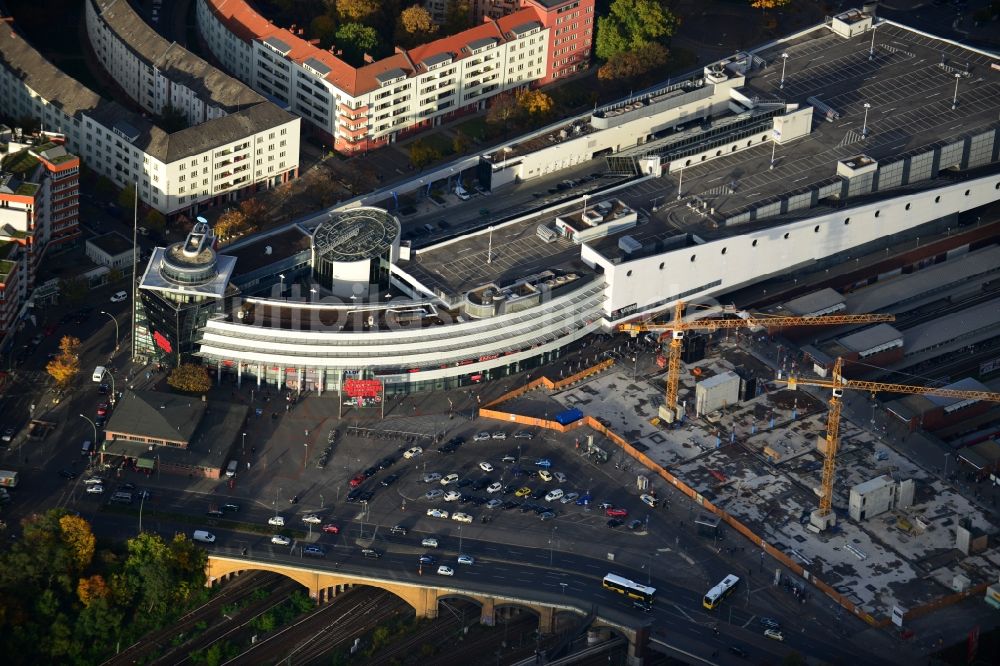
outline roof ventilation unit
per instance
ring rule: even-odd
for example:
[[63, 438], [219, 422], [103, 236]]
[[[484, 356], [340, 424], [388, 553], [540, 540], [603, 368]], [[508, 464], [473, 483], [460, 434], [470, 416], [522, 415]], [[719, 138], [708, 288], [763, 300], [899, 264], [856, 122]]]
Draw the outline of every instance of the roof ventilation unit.
[[618, 242], [618, 247], [623, 251], [630, 254], [637, 252], [643, 248], [642, 243], [638, 241], [633, 237], [629, 235], [625, 235], [620, 238]]

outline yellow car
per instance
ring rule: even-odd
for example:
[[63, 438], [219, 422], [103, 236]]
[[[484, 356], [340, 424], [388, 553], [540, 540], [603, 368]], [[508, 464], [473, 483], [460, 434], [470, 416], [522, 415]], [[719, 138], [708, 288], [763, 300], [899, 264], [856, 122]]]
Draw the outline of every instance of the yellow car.
[[528, 496], [532, 493], [532, 489], [529, 487], [522, 487], [516, 491], [515, 496], [521, 498]]

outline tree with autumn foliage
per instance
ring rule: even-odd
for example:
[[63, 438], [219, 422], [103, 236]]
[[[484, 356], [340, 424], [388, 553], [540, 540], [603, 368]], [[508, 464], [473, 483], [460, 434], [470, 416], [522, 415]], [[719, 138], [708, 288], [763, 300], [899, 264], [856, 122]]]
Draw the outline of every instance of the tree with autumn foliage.
[[77, 587], [77, 597], [84, 606], [88, 606], [97, 599], [106, 599], [110, 596], [111, 591], [104, 578], [98, 573], [88, 577], [80, 578]]
[[46, 372], [53, 378], [58, 389], [66, 389], [80, 372], [80, 366], [78, 354], [81, 340], [72, 336], [64, 336], [60, 341], [60, 353], [46, 364]]
[[516, 98], [518, 106], [523, 112], [529, 116], [543, 116], [549, 114], [552, 110], [554, 106], [552, 98], [547, 94], [540, 90], [526, 90], [518, 93]]
[[750, 3], [753, 8], [758, 8], [764, 10], [780, 8], [790, 4], [791, 0], [750, 0]]
[[171, 387], [181, 391], [196, 393], [206, 393], [211, 387], [211, 380], [207, 368], [201, 365], [189, 363], [182, 363], [175, 368], [168, 377], [167, 382]]
[[628, 79], [638, 77], [663, 67], [669, 60], [669, 50], [659, 43], [653, 42], [633, 51], [627, 51], [615, 54], [598, 70], [598, 79], [605, 81]]
[[241, 210], [235, 209], [228, 209], [220, 215], [213, 228], [216, 235], [222, 241], [228, 240], [229, 238], [237, 236], [245, 230], [247, 225], [247, 217]]
[[70, 557], [77, 571], [81, 572], [87, 569], [91, 563], [95, 550], [96, 540], [91, 530], [90, 524], [86, 520], [79, 516], [68, 514], [59, 517], [59, 524], [62, 540], [69, 550]]
[[373, 18], [380, 8], [380, 3], [376, 0], [336, 0], [335, 4], [338, 13], [344, 22], [364, 22]]
[[401, 11], [396, 27], [395, 41], [401, 46], [408, 48], [430, 41], [437, 32], [438, 28], [427, 9], [420, 5], [416, 4]]

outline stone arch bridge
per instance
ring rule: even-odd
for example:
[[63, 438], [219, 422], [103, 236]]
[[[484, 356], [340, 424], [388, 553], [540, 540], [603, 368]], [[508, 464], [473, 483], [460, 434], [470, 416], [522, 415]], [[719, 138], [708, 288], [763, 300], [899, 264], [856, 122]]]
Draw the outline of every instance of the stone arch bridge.
[[[556, 613], [567, 612], [582, 616], [589, 611], [567, 602], [558, 604], [509, 594], [488, 593], [466, 590], [454, 585], [455, 581], [438, 576], [428, 576], [427, 582], [411, 582], [381, 578], [374, 576], [313, 568], [307, 564], [295, 564], [210, 554], [206, 566], [208, 587], [223, 582], [245, 571], [257, 570], [274, 572], [292, 579], [307, 589], [311, 598], [320, 604], [330, 601], [338, 594], [360, 584], [383, 589], [397, 596], [411, 606], [418, 618], [437, 618], [440, 600], [460, 599], [474, 602], [481, 607], [480, 623], [493, 626], [497, 609], [505, 607], [517, 607], [527, 609], [538, 616], [540, 633], [553, 633]], [[608, 627], [628, 640], [630, 665], [641, 666], [648, 639], [648, 630], [644, 627], [629, 626], [594, 615], [591, 627]]]

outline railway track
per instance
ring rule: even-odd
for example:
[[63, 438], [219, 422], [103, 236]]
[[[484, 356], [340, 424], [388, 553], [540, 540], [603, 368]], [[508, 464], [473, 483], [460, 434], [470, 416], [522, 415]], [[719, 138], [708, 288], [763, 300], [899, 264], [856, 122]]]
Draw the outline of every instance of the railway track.
[[217, 595], [201, 606], [188, 612], [167, 628], [149, 633], [120, 653], [104, 662], [104, 666], [124, 666], [147, 661], [150, 655], [163, 648], [170, 646], [175, 637], [188, 631], [200, 622], [221, 617], [221, 608], [225, 605], [235, 603], [251, 595], [260, 587], [277, 584], [282, 577], [276, 574], [264, 572], [248, 572], [225, 584]]
[[232, 633], [233, 621], [241, 627], [251, 620], [287, 601], [289, 595], [301, 586], [290, 579], [279, 577], [273, 586], [264, 588], [270, 593], [263, 598], [256, 600], [235, 612], [231, 617], [220, 614], [215, 618], [214, 624], [202, 633], [181, 645], [175, 647], [151, 663], [163, 666], [191, 663], [190, 655], [223, 640]]
[[[285, 663], [296, 664], [308, 663], [335, 649], [345, 648], [356, 638], [393, 615], [403, 611], [404, 603], [389, 593], [379, 589], [362, 587], [350, 591], [291, 625], [285, 627], [246, 649], [240, 654], [225, 663], [236, 666]], [[230, 630], [229, 635], [247, 627], [252, 618]]]

